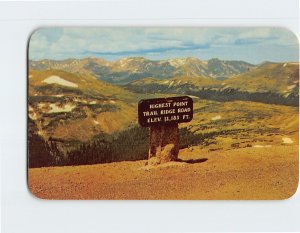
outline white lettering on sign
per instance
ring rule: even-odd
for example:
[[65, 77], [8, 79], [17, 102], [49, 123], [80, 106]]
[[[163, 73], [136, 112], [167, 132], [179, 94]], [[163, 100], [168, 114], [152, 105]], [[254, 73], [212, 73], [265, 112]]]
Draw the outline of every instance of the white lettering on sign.
[[180, 108], [177, 110], [179, 114], [180, 113], [190, 112], [192, 110], [189, 108]]
[[158, 112], [156, 111], [147, 111], [143, 112], [144, 117], [145, 116], [149, 116], [158, 115]]
[[166, 123], [175, 123], [190, 122], [193, 117], [193, 101], [190, 97], [186, 96], [176, 97], [162, 98], [143, 100], [139, 102], [138, 109], [138, 119], [140, 126], [147, 127], [156, 125], [160, 125]]
[[150, 104], [150, 109], [157, 108], [167, 108], [171, 106], [171, 103], [159, 103], [157, 104]]
[[160, 114], [166, 115], [164, 114], [174, 114], [175, 113], [175, 109], [171, 109], [169, 110], [162, 110], [161, 109]]
[[173, 102], [173, 107], [178, 107], [187, 106], [188, 102], [189, 101], [185, 101], [183, 102]]
[[148, 118], [147, 121], [149, 123], [161, 122], [161, 117], [157, 117], [153, 118]]

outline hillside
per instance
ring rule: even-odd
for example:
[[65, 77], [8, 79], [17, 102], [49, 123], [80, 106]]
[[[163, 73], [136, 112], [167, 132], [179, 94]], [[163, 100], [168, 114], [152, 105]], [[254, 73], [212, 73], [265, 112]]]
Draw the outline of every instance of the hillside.
[[119, 87], [102, 82], [89, 75], [84, 75], [77, 73], [74, 74], [59, 70], [50, 70], [40, 71], [30, 70], [29, 75], [29, 83], [28, 92], [29, 90], [28, 105], [29, 117], [35, 122], [38, 130], [38, 134], [47, 139], [50, 137], [58, 139], [84, 141], [101, 132], [111, 133], [127, 127], [135, 121], [136, 117], [134, 112], [135, 110], [136, 96], [129, 92]]
[[[193, 146], [199, 149], [208, 151], [224, 151], [250, 147], [257, 148], [272, 147], [277, 145], [298, 143], [298, 108], [288, 106], [274, 105], [243, 101], [232, 101], [223, 103], [219, 102], [203, 100], [194, 97], [194, 115], [193, 120], [189, 123], [182, 123], [179, 130], [180, 136], [180, 148], [183, 149]], [[43, 150], [48, 142], [50, 149], [50, 157], [38, 164], [32, 164], [32, 167], [49, 166], [76, 165], [114, 162], [128, 160], [137, 160], [146, 159], [148, 152], [149, 132], [147, 128], [138, 127], [136, 123], [131, 126], [115, 132], [111, 134], [101, 132], [93, 136], [87, 134], [83, 141], [72, 142], [62, 139], [58, 142], [50, 139], [44, 142], [37, 135], [33, 135], [30, 141], [36, 141], [31, 148], [29, 144], [30, 154], [39, 158], [39, 151], [35, 153], [37, 145]], [[58, 152], [62, 146], [69, 149], [64, 153]], [[66, 134], [70, 133], [68, 127], [62, 128]], [[29, 130], [34, 130], [34, 124], [29, 124]], [[77, 121], [79, 125], [81, 121]], [[82, 130], [90, 130], [88, 128]], [[51, 151], [55, 151], [54, 155]]]
[[233, 75], [232, 77], [225, 80], [219, 80], [208, 78], [204, 76], [199, 76], [192, 78], [185, 76], [181, 76], [165, 80], [161, 80], [156, 78], [136, 80], [124, 86], [127, 89], [139, 93], [170, 93], [194, 95], [201, 98], [220, 101], [245, 100], [250, 101], [297, 106], [299, 105], [299, 63], [266, 63], [254, 68], [253, 68], [246, 72], [238, 75]]
[[156, 78], [161, 79], [172, 78], [178, 76], [182, 76], [193, 77], [202, 76], [215, 79], [226, 79], [233, 75], [236, 75], [245, 72], [254, 67], [254, 65], [241, 61], [223, 61], [215, 58], [207, 61], [204, 61], [197, 58], [183, 58], [163, 60], [157, 60], [157, 61], [146, 59], [142, 57], [128, 57], [113, 61], [108, 61], [98, 58], [70, 59], [59, 61], [51, 60], [29, 61], [29, 68], [36, 70], [58, 69], [73, 73], [78, 72], [95, 76], [98, 80], [103, 80], [110, 83], [122, 84], [126, 84], [132, 81], [139, 80], [143, 78]]
[[299, 63], [267, 63], [259, 66], [255, 68], [248, 72], [234, 76], [223, 82], [228, 86], [242, 91], [255, 92], [268, 92], [279, 93], [287, 97], [291, 94], [297, 95], [299, 91]]

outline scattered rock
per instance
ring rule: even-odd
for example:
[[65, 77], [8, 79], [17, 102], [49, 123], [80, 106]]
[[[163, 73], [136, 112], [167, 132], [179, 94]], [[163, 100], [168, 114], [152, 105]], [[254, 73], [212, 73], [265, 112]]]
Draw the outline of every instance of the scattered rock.
[[294, 142], [291, 138], [285, 137], [282, 138], [283, 144], [292, 144]]
[[160, 164], [155, 162], [157, 162], [157, 160], [153, 159], [156, 157], [154, 157], [152, 158], [146, 162], [145, 166], [142, 167], [137, 170], [139, 170], [148, 171], [154, 169], [158, 169], [174, 167], [181, 167], [189, 164], [185, 162], [183, 162], [173, 161]]

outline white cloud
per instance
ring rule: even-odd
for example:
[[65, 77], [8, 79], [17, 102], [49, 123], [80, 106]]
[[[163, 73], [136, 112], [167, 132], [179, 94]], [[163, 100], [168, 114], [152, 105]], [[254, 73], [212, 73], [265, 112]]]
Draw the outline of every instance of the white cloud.
[[[111, 59], [127, 56], [135, 56], [133, 55], [146, 56], [156, 54], [162, 58], [174, 53], [179, 57], [187, 54], [194, 56], [203, 50], [206, 54], [208, 50], [215, 55], [220, 47], [229, 49], [231, 48], [238, 52], [237, 48], [243, 47], [241, 51], [250, 46], [261, 44], [272, 47], [292, 46], [297, 47], [297, 40], [293, 34], [285, 29], [267, 28], [194, 28], [189, 28], [46, 28], [37, 30], [31, 37], [29, 52], [29, 57], [34, 60], [47, 58], [54, 59], [63, 59], [71, 57], [83, 57], [95, 55]], [[275, 56], [274, 60], [279, 59]], [[271, 56], [268, 60], [272, 60]], [[275, 51], [276, 56], [279, 56]]]

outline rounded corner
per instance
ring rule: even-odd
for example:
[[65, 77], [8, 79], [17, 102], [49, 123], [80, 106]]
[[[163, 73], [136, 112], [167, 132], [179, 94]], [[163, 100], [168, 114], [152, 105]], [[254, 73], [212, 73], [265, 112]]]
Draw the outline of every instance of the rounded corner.
[[291, 29], [287, 27], [283, 26], [277, 28], [279, 29], [286, 32], [288, 35], [289, 33], [291, 37], [293, 37], [296, 42], [296, 43], [299, 48], [299, 39], [296, 33], [297, 32], [295, 32]]
[[34, 192], [30, 187], [29, 182], [29, 176], [27, 179], [27, 190], [30, 196], [35, 199], [40, 200], [38, 201], [51, 200], [44, 197], [38, 195], [40, 194]]
[[46, 27], [38, 27], [34, 29], [29, 33], [29, 34], [27, 42], [28, 46], [29, 49], [30, 42], [34, 34], [40, 30]]
[[138, 107], [139, 106], [145, 101], [144, 99], [140, 99], [138, 103]]
[[44, 28], [45, 27], [38, 27], [34, 29], [29, 33], [29, 35], [27, 41], [27, 65], [29, 65], [30, 57], [29, 59], [30, 55], [30, 44], [31, 40], [35, 33]]
[[281, 199], [282, 200], [288, 200], [294, 197], [296, 194], [298, 190], [299, 186], [299, 174], [298, 176], [297, 185], [296, 183], [295, 188], [293, 192], [289, 194], [288, 195], [288, 196]]

